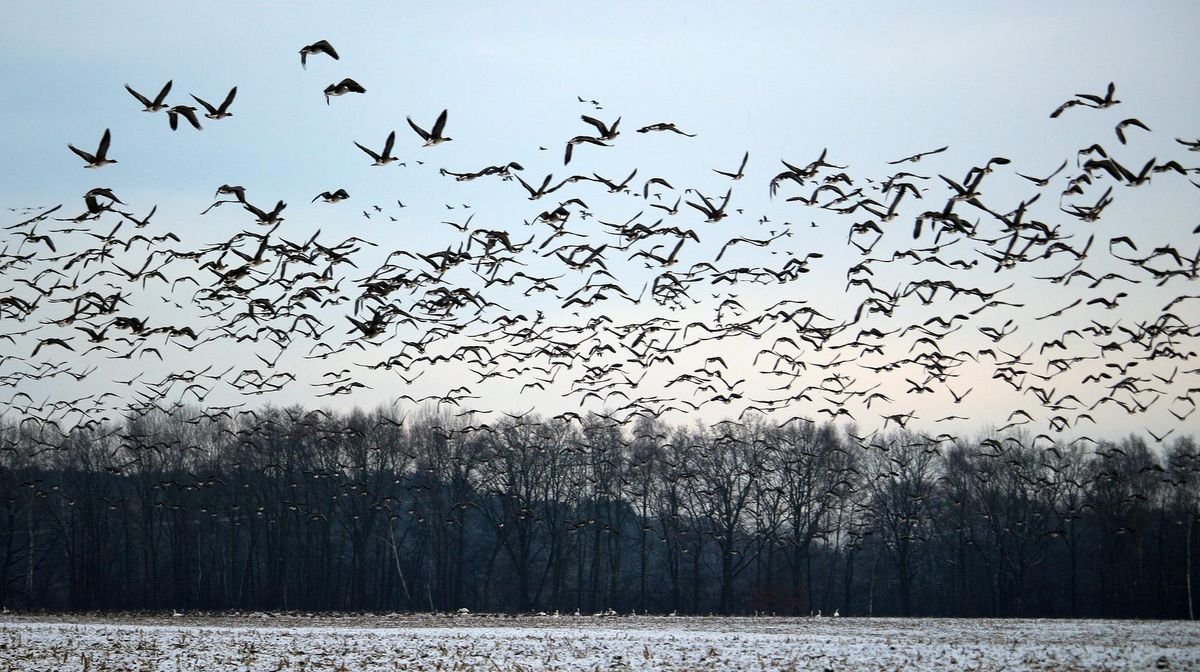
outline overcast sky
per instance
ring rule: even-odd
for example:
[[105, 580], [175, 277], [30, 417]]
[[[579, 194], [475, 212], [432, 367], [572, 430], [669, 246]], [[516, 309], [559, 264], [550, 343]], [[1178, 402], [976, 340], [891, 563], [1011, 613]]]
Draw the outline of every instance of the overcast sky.
[[[221, 183], [244, 185], [250, 202], [269, 208], [279, 199], [289, 203], [278, 235], [301, 242], [319, 230], [327, 242], [357, 236], [370, 241], [376, 264], [391, 250], [435, 251], [463, 240], [448, 221], [511, 231], [516, 240], [545, 231], [522, 223], [573, 195], [587, 201], [595, 219], [578, 225], [600, 241], [599, 221], [623, 221], [644, 210], [647, 225], [662, 215], [641, 198], [641, 185], [653, 175], [713, 197], [732, 187], [731, 217], [715, 225], [685, 205], [673, 223], [700, 232], [692, 260], [709, 261], [734, 235], [765, 237], [786, 228], [795, 234], [771, 248], [785, 257], [821, 252], [805, 282], [784, 287], [739, 288], [742, 303], [803, 300], [851, 315], [866, 293], [846, 294], [846, 269], [863, 257], [845, 243], [849, 219], [807, 209], [768, 194], [767, 182], [784, 166], [808, 164], [822, 152], [865, 185], [899, 170], [886, 162], [949, 145], [949, 150], [903, 168], [934, 178], [927, 185], [944, 202], [940, 173], [957, 180], [996, 155], [1012, 160], [983, 191], [1004, 213], [1035, 193], [1013, 173], [1048, 175], [1066, 158], [1077, 175], [1076, 151], [1097, 141], [1135, 168], [1150, 158], [1200, 164], [1175, 138], [1200, 138], [1200, 40], [1200, 5], [1184, 2], [854, 3], [599, 3], [252, 3], [212, 1], [204, 3], [18, 3], [6, 11], [1, 153], [9, 166], [0, 185], [0, 207], [17, 208], [59, 204], [74, 215], [91, 187], [110, 187], [140, 216], [156, 205], [155, 226], [182, 238], [176, 249], [215, 243], [255, 226], [246, 212], [230, 205], [200, 216]], [[1057, 208], [1057, 188], [1043, 194], [1041, 216], [1083, 240], [1095, 236], [1094, 269], [1117, 269], [1105, 258], [1109, 238], [1130, 234], [1144, 251], [1169, 244], [1196, 255], [1197, 190], [1168, 176], [1120, 200], [1091, 230]], [[944, 427], [1002, 426], [1015, 408], [1035, 410], [1037, 399], [991, 380], [983, 367], [949, 384], [957, 391], [976, 389], [968, 404], [952, 404], [940, 384], [937, 395], [907, 397], [903, 377], [881, 380], [895, 404], [856, 411], [860, 425], [878, 425], [882, 415], [918, 408], [926, 430], [940, 431], [934, 420], [953, 413], [969, 416]], [[1027, 307], [970, 324], [964, 347], [979, 349], [979, 325], [998, 326], [1011, 317], [1024, 329], [1000, 345], [1018, 352], [1101, 315], [1081, 313], [1060, 321], [1031, 320], [1073, 301], [1135, 288], [1017, 284], [1013, 293]], [[456, 184], [437, 170], [465, 171], [519, 161], [526, 181], [593, 173], [619, 180], [637, 167], [633, 198], [587, 184], [532, 203], [517, 183], [492, 180]], [[124, 85], [151, 97], [170, 79], [170, 104], [193, 104], [190, 93], [216, 104], [237, 85], [232, 117], [171, 131], [164, 114], [146, 114]], [[346, 398], [314, 398], [322, 389], [300, 381], [267, 401], [336, 405], [390, 403], [399, 389], [382, 377]], [[1196, 414], [1176, 423], [1163, 400], [1147, 416], [1129, 419], [1100, 407], [1087, 431], [1197, 430]], [[559, 321], [574, 324], [596, 316], [711, 320], [723, 288], [696, 288], [711, 300], [686, 319], [659, 306], [614, 302]], [[1197, 291], [1184, 281], [1157, 290], [1147, 280], [1117, 318], [1131, 324], [1154, 319], [1172, 297]], [[579, 115], [621, 121], [622, 135], [608, 148], [580, 145], [570, 167], [562, 164], [564, 141], [594, 131]], [[557, 393], [514, 395], [514, 387], [480, 387], [479, 409], [512, 410], [557, 399]], [[1078, 93], [1102, 94], [1111, 80], [1122, 103], [1108, 110], [1071, 109], [1055, 120], [1048, 113]], [[1012, 274], [977, 266], [974, 284], [997, 289], [1043, 271], [1064, 272], [1061, 260]], [[92, 152], [105, 129], [111, 129], [113, 165], [86, 171], [67, 143]], [[427, 129], [444, 108], [451, 142], [429, 148], [407, 127], [407, 115]], [[375, 167], [354, 141], [378, 150], [393, 129], [402, 166]], [[553, 311], [562, 301], [510, 292], [509, 312]], [[389, 357], [392, 347], [340, 363], [287, 360], [314, 373]], [[131, 371], [100, 360], [87, 389], [100, 390]], [[321, 38], [336, 46], [340, 61], [316, 54], [302, 70], [298, 49]], [[326, 100], [322, 89], [348, 76], [368, 92]], [[169, 355], [156, 374], [204, 364], [199, 353]], [[639, 126], [670, 121], [697, 137], [634, 133]], [[410, 393], [435, 394], [459, 383], [434, 372]], [[1118, 144], [1112, 128], [1132, 116], [1153, 130], [1130, 129], [1130, 145]], [[768, 251], [741, 246], [727, 253], [726, 264], [762, 260]], [[347, 188], [352, 198], [341, 204], [309, 203], [319, 192]], [[218, 360], [253, 364], [258, 351], [221, 351]], [[735, 171], [747, 151], [745, 179], [733, 183], [712, 170]], [[329, 339], [346, 339], [349, 322], [339, 316]], [[0, 344], [0, 351], [27, 356], [27, 342]], [[632, 295], [653, 275], [627, 277]], [[886, 279], [894, 285], [914, 279], [911, 268]], [[804, 355], [820, 363], [838, 355], [828, 350]], [[869, 371], [857, 370], [858, 389], [871, 387]], [[795, 411], [814, 418], [821, 398]], [[1176, 310], [1196, 322], [1197, 302]], [[739, 412], [735, 405], [711, 409], [711, 417]], [[911, 215], [899, 239], [911, 246]], [[526, 273], [559, 274], [548, 264]]]

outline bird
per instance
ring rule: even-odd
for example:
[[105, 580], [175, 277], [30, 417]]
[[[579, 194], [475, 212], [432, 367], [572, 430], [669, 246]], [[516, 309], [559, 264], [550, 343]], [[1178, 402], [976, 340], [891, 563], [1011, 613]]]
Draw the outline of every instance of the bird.
[[748, 160], [748, 151], [746, 151], [740, 164], [736, 172], [729, 172], [713, 169], [714, 172], [720, 175], [728, 177], [734, 180], [741, 180], [744, 176], [744, 170]]
[[1115, 128], [1115, 132], [1121, 144], [1126, 144], [1127, 140], [1124, 131], [1124, 129], [1130, 126], [1135, 126], [1144, 130], [1148, 131], [1152, 130], [1142, 122], [1136, 118], [1128, 118], [1118, 123]]
[[239, 201], [245, 203], [245, 187], [238, 185], [223, 184], [215, 191], [215, 197], [218, 197], [222, 195], [232, 195]]
[[1050, 114], [1050, 118], [1056, 118], [1062, 114], [1066, 109], [1081, 105], [1087, 107], [1098, 108], [1107, 108], [1122, 101], [1114, 100], [1115, 88], [1115, 83], [1109, 82], [1105, 96], [1100, 96], [1093, 94], [1076, 94], [1076, 98], [1065, 101]]
[[323, 39], [301, 48], [299, 52], [302, 68], [306, 68], [306, 63], [308, 55], [314, 55], [323, 53], [338, 61], [340, 58], [333, 46], [326, 40]]
[[266, 212], [259, 208], [243, 201], [244, 209], [257, 216], [257, 223], [264, 225], [271, 225], [283, 220], [279, 215], [287, 204], [280, 199], [272, 211]]
[[581, 119], [585, 122], [595, 127], [599, 133], [597, 139], [607, 141], [615, 139], [619, 134], [618, 127], [622, 117], [618, 117], [610, 126], [595, 118], [587, 115], [581, 115]]
[[592, 136], [581, 135], [574, 137], [567, 141], [564, 153], [564, 165], [568, 165], [572, 158], [574, 146], [580, 144], [587, 143], [605, 147], [611, 146], [602, 140]]
[[152, 101], [129, 86], [131, 85], [125, 84], [125, 89], [140, 102], [142, 103], [146, 112], [156, 112], [164, 110], [170, 107], [163, 102], [170, 91], [173, 82], [170, 79], [162, 88], [155, 98]]
[[312, 203], [321, 198], [324, 202], [335, 203], [350, 198], [348, 193], [344, 188], [340, 188], [334, 191], [326, 191], [322, 192], [312, 199]]
[[410, 117], [406, 117], [408, 123], [413, 130], [425, 141], [424, 146], [430, 147], [453, 139], [442, 135], [447, 117], [447, 110], [444, 109], [437, 118], [430, 132], [428, 132], [416, 124]]
[[646, 133], [658, 131], [668, 131], [689, 137], [696, 137], [697, 134], [687, 133], [677, 128], [673, 122], [660, 122], [645, 126], [636, 130], [639, 133]]
[[920, 161], [923, 157], [943, 152], [947, 150], [949, 146], [944, 146], [937, 149], [917, 153], [907, 157], [893, 161], [886, 162], [889, 165], [896, 165], [908, 162], [915, 163]]
[[189, 95], [206, 109], [205, 117], [210, 119], [217, 120], [231, 116], [233, 114], [227, 111], [237, 92], [237, 86], [231, 88], [223, 102], [219, 106], [215, 107], [204, 100], [192, 94]]
[[87, 163], [86, 168], [98, 168], [105, 165], [117, 163], [117, 160], [107, 158], [107, 153], [110, 145], [111, 137], [110, 129], [106, 129], [101, 139], [98, 147], [94, 155], [81, 150], [68, 143], [68, 148]]
[[178, 117], [183, 116], [196, 130], [203, 130], [196, 115], [197, 108], [184, 105], [177, 105], [167, 109], [169, 124], [172, 130], [177, 130], [178, 122]]
[[1064, 159], [1059, 167], [1049, 175], [1043, 178], [1032, 177], [1018, 172], [1017, 175], [1032, 182], [1039, 187], [1043, 187], [1048, 185], [1049, 181], [1065, 168], [1067, 164], [1067, 159]]
[[717, 207], [705, 196], [697, 192], [703, 202], [703, 205], [695, 203], [691, 201], [685, 201], [688, 205], [700, 211], [706, 215], [706, 222], [715, 222], [719, 221], [727, 216], [724, 211], [729, 201], [731, 190], [728, 190], [719, 208]]
[[331, 84], [324, 89], [324, 94], [328, 106], [330, 97], [335, 96], [340, 96], [349, 93], [365, 93], [367, 90], [354, 80], [350, 78], [345, 78], [337, 83]]
[[381, 153], [377, 153], [357, 142], [353, 142], [358, 148], [374, 159], [373, 166], [382, 166], [398, 160], [397, 157], [391, 156], [391, 152], [395, 141], [395, 131], [392, 130], [385, 141], [385, 144]]

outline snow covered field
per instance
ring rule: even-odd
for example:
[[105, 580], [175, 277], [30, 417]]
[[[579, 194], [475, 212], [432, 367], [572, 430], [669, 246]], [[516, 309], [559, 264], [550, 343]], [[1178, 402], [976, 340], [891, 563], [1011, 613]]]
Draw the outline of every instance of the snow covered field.
[[1200, 625], [1184, 622], [810, 618], [557, 617], [443, 616], [316, 616], [254, 614], [237, 616], [127, 617], [0, 617], [0, 671], [113, 672], [120, 670], [188, 672], [227, 670], [262, 672], [289, 670], [357, 672], [412, 670], [1100, 670], [1200, 669]]

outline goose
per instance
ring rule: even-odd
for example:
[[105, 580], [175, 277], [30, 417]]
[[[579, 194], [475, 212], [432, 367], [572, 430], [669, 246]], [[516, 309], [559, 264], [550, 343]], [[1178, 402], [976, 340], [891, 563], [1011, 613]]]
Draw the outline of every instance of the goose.
[[173, 81], [169, 80], [162, 88], [156, 97], [152, 101], [132, 88], [127, 83], [124, 88], [139, 101], [144, 105], [144, 112], [157, 112], [167, 109], [169, 106], [164, 103], [164, 99], [171, 89]]
[[446, 120], [448, 111], [444, 109], [437, 118], [430, 132], [426, 132], [423, 128], [414, 123], [411, 117], [407, 117], [408, 124], [425, 142], [424, 146], [430, 147], [453, 139], [442, 135]]
[[944, 146], [937, 149], [928, 151], [920, 152], [904, 158], [893, 161], [887, 162], [888, 165], [896, 165], [908, 162], [913, 163], [919, 162], [923, 157], [940, 153], [947, 150], [949, 146]]
[[698, 204], [687, 200], [686, 204], [700, 211], [706, 215], [706, 222], [717, 222], [726, 217], [725, 209], [728, 204], [731, 193], [728, 189], [720, 207], [716, 207], [706, 196], [697, 192], [700, 198], [703, 202], [703, 205]]
[[302, 47], [299, 52], [302, 68], [306, 68], [306, 60], [309, 55], [314, 55], [323, 53], [335, 60], [339, 60], [339, 56], [333, 46], [327, 41], [323, 39], [312, 44]]
[[609, 126], [597, 119], [586, 115], [581, 115], [581, 119], [585, 122], [595, 127], [599, 133], [598, 139], [607, 141], [615, 139], [619, 134], [618, 128], [621, 118], [619, 117]]
[[329, 102], [330, 97], [343, 95], [347, 93], [366, 93], [365, 88], [351, 78], [345, 78], [339, 82], [328, 86], [324, 90], [327, 106]]
[[713, 169], [714, 172], [720, 175], [728, 177], [733, 180], [741, 180], [744, 176], [744, 170], [748, 160], [748, 151], [746, 151], [736, 173]]
[[172, 130], [177, 130], [178, 124], [178, 117], [183, 116], [196, 130], [203, 130], [196, 115], [197, 108], [191, 106], [181, 105], [176, 105], [167, 110], [169, 124]]
[[393, 130], [387, 137], [385, 144], [381, 153], [377, 153], [357, 142], [354, 143], [358, 148], [374, 159], [373, 166], [382, 166], [398, 160], [397, 157], [391, 156], [391, 152], [395, 141], [395, 131]]
[[87, 163], [86, 168], [98, 168], [108, 164], [114, 164], [118, 161], [107, 158], [107, 154], [111, 139], [110, 129], [106, 129], [101, 139], [98, 147], [94, 155], [81, 150], [68, 143], [68, 148]]
[[205, 117], [210, 119], [217, 120], [231, 116], [233, 115], [227, 111], [237, 92], [237, 88], [235, 85], [228, 93], [225, 99], [219, 106], [215, 107], [204, 100], [192, 94], [189, 95], [206, 109]]
[[602, 140], [592, 136], [581, 135], [574, 137], [567, 141], [564, 154], [564, 166], [570, 163], [573, 153], [573, 147], [578, 144], [587, 143], [605, 147], [610, 146]]
[[1115, 128], [1115, 132], [1121, 144], [1126, 144], [1127, 140], [1124, 131], [1124, 129], [1130, 126], [1135, 126], [1144, 130], [1149, 131], [1151, 130], [1142, 122], [1136, 118], [1129, 118], [1120, 122]]
[[325, 202], [334, 203], [350, 198], [348, 193], [344, 188], [340, 188], [334, 191], [324, 191], [312, 199], [312, 202], [316, 202], [319, 198]]
[[659, 131], [668, 131], [689, 137], [696, 137], [697, 134], [687, 133], [677, 128], [675, 124], [671, 122], [661, 122], [659, 123], [651, 124], [638, 129], [637, 133], [645, 133]]
[[243, 201], [244, 209], [253, 214], [257, 217], [256, 223], [264, 225], [271, 225], [281, 221], [283, 218], [279, 216], [287, 204], [280, 199], [272, 211], [267, 212], [253, 205]]

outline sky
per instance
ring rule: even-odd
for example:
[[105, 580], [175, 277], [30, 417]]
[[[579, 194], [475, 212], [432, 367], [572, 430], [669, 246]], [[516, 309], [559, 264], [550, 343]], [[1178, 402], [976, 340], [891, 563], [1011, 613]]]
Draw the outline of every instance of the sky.
[[[1015, 173], [1042, 177], [1069, 162], [1030, 213], [1079, 244], [1093, 237], [1086, 268], [1095, 275], [1129, 270], [1108, 252], [1109, 239], [1128, 234], [1142, 253], [1170, 244], [1189, 259], [1197, 254], [1198, 192], [1184, 176], [1166, 172], [1137, 189], [1117, 184], [1115, 202], [1098, 222], [1082, 222], [1059, 209], [1062, 184], [1081, 172], [1077, 151], [1097, 142], [1135, 169], [1151, 158], [1200, 166], [1200, 158], [1174, 139], [1199, 139], [1200, 84], [1190, 67], [1200, 60], [1195, 3], [923, 3], [919, 5], [764, 2], [741, 8], [712, 4], [613, 2], [589, 9], [562, 3], [242, 3], [217, 1], [194, 5], [27, 3], [9, 9], [6, 21], [2, 152], [10, 166], [0, 186], [0, 225], [25, 219], [24, 208], [65, 204], [60, 214], [81, 212], [85, 191], [107, 186], [139, 217], [157, 207], [146, 235], [173, 232], [172, 250], [197, 249], [263, 230], [236, 204], [205, 211], [220, 184], [245, 185], [249, 201], [268, 210], [279, 199], [288, 204], [276, 236], [301, 243], [316, 235], [328, 245], [358, 236], [357, 268], [339, 267], [344, 295], [395, 251], [428, 252], [457, 248], [465, 239], [453, 224], [509, 231], [515, 240], [535, 239], [523, 261], [498, 273], [557, 276], [558, 297], [497, 286], [487, 288], [495, 303], [466, 334], [480, 334], [495, 316], [546, 314], [546, 325], [579, 325], [600, 317], [621, 325], [662, 317], [682, 325], [749, 319], [779, 301], [803, 301], [839, 323], [871, 293], [847, 284], [847, 270], [863, 260], [913, 248], [912, 217], [946, 202], [941, 174], [957, 181], [995, 156], [1010, 159], [983, 182], [983, 200], [1005, 213], [1040, 191]], [[1016, 354], [1030, 346], [1019, 368], [1045, 372], [1043, 344], [1094, 319], [1130, 325], [1155, 321], [1174, 297], [1197, 293], [1193, 278], [1103, 284], [1036, 282], [1072, 268], [1061, 255], [999, 272], [986, 262], [954, 275], [955, 282], [998, 291], [1020, 306], [975, 315], [942, 343], [946, 353], [965, 349], [982, 358], [930, 392], [911, 392], [910, 370], [881, 374], [861, 367], [913, 353], [914, 331], [888, 335], [885, 359], [847, 348], [786, 353], [811, 365], [791, 379], [791, 394], [813, 385], [825, 387], [777, 413], [817, 418], [839, 398], [822, 380], [836, 373], [853, 379], [850, 389], [886, 392], [886, 406], [847, 402], [857, 424], [868, 428], [910, 411], [924, 432], [968, 432], [1006, 425], [1018, 409], [1035, 417], [1027, 429], [1046, 432], [1049, 415], [1030, 387], [1084, 397], [1083, 407], [1059, 414], [1075, 420], [1124, 374], [1085, 387], [1081, 374], [1015, 386], [993, 378], [995, 363], [977, 352], [992, 345]], [[789, 234], [762, 248], [736, 243], [716, 266], [769, 265], [815, 253], [803, 278], [784, 284], [692, 285], [697, 302], [683, 307], [614, 299], [572, 310], [561, 305], [587, 278], [544, 255], [560, 244], [620, 242], [600, 222], [626, 222], [639, 213], [647, 226], [661, 218], [699, 235], [684, 248], [687, 263], [713, 262], [726, 240]], [[586, 386], [586, 364], [576, 365], [543, 389], [522, 386], [534, 373], [482, 381], [456, 364], [416, 365], [403, 378], [361, 367], [401, 353], [399, 330], [394, 340], [314, 360], [310, 343], [291, 345], [275, 367], [299, 377], [280, 392], [253, 396], [248, 402], [370, 407], [468, 385], [474, 391], [454, 410], [507, 411], [610, 408], [628, 399], [562, 399], [565, 388]], [[787, 185], [772, 199], [767, 183], [789, 163], [803, 167], [824, 152], [862, 187], [873, 189], [901, 168], [924, 175], [929, 204], [908, 200], [878, 247], [863, 255], [847, 243], [847, 228], [866, 213], [844, 216], [785, 200], [812, 191]], [[148, 354], [126, 360], [79, 356], [88, 378], [22, 379], [17, 387], [39, 401], [137, 389], [112, 383], [145, 371], [143, 383], [185, 369], [256, 369], [275, 352], [261, 343], [226, 339], [190, 352], [162, 343], [163, 362]], [[1196, 433], [1198, 415], [1185, 416], [1189, 401], [1171, 399], [1199, 385], [1194, 360], [1138, 363], [1139, 388], [1166, 388], [1144, 414], [1103, 403], [1059, 434]], [[747, 378], [736, 403], [704, 406], [704, 418], [736, 417], [751, 400], [764, 398], [780, 376], [754, 376], [783, 328], [760, 337], [719, 340], [668, 366], [654, 365], [633, 395], [701, 401], [712, 394], [666, 383], [717, 356], [731, 360], [726, 379]], [[514, 161], [535, 187], [544, 176], [599, 175], [619, 181], [636, 168], [629, 195], [584, 182], [533, 202], [515, 180], [452, 181], [438, 170], [471, 171]], [[238, 86], [230, 117], [172, 131], [163, 113], [144, 113], [125, 85], [151, 97], [170, 79], [170, 104], [194, 104], [189, 93], [214, 103]], [[195, 320], [194, 286], [124, 281], [137, 313], [157, 324]], [[869, 316], [861, 328], [898, 329], [977, 306], [942, 294], [929, 306], [908, 302], [889, 321]], [[647, 243], [620, 254], [609, 250], [609, 267], [632, 298], [661, 271], [627, 256]], [[572, 196], [587, 202], [590, 218], [575, 214], [563, 236], [534, 254], [551, 230], [535, 216]], [[31, 347], [57, 327], [43, 324], [39, 332], [0, 341], [0, 376], [23, 369]], [[595, 132], [582, 115], [622, 124], [612, 147], [578, 146], [569, 167], [562, 160], [566, 139]], [[729, 218], [713, 224], [685, 204], [676, 216], [648, 206], [722, 195], [732, 189]], [[925, 276], [932, 265], [874, 264], [875, 286], [898, 287]], [[1111, 81], [1121, 102], [1108, 109], [1071, 108], [1054, 120], [1048, 113], [1081, 92], [1101, 95]], [[111, 129], [113, 165], [87, 171], [66, 144], [93, 151], [105, 129]], [[405, 117], [428, 129], [444, 108], [451, 142], [424, 148]], [[1110, 298], [1122, 290], [1128, 295], [1113, 312], [1089, 304], [1053, 319], [1033, 320], [1079, 299]], [[392, 130], [400, 165], [376, 167], [354, 142], [379, 150]], [[328, 314], [332, 346], [355, 339], [345, 305]], [[322, 374], [344, 370], [328, 380], [361, 380], [371, 388], [323, 398]], [[336, 46], [340, 60], [314, 54], [301, 69], [298, 49], [322, 38]], [[31, 278], [41, 266], [0, 279], [0, 296], [35, 297], [14, 278]], [[326, 101], [323, 89], [347, 76], [367, 90]], [[696, 137], [633, 131], [655, 122], [673, 122]], [[1153, 130], [1129, 129], [1129, 144], [1119, 143], [1112, 129], [1131, 117]], [[51, 235], [64, 250], [92, 242], [77, 232]], [[675, 186], [643, 199], [642, 184], [655, 175]], [[1093, 356], [1096, 338], [1074, 340], [1065, 354]], [[342, 188], [351, 194], [343, 203], [310, 202], [319, 193]], [[1194, 324], [1199, 304], [1184, 299], [1172, 312]], [[208, 402], [245, 400], [223, 382]], [[888, 162], [945, 146], [948, 150], [905, 165]], [[1019, 329], [991, 345], [980, 328], [1012, 329]], [[748, 151], [744, 178], [732, 181], [713, 170], [734, 172]], [[482, 280], [456, 268], [456, 282], [481, 288]], [[464, 336], [437, 344], [446, 351], [481, 338]], [[982, 262], [975, 240], [953, 248]], [[94, 229], [107, 231], [122, 219], [109, 212]], [[148, 257], [139, 244], [124, 263], [137, 265]], [[1109, 184], [1098, 182], [1087, 193], [1093, 203]], [[43, 221], [36, 234], [65, 225]], [[638, 381], [637, 363], [622, 370]], [[401, 256], [408, 269], [426, 263]]]

